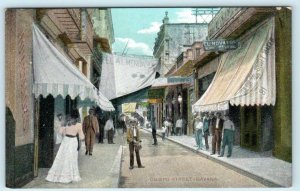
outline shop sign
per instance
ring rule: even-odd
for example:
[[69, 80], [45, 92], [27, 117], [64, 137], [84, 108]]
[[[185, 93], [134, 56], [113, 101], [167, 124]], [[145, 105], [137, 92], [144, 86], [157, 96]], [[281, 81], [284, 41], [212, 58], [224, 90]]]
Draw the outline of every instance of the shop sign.
[[204, 50], [207, 51], [214, 51], [212, 52], [220, 51], [224, 51], [233, 50], [238, 48], [238, 41], [234, 40], [225, 40], [222, 39], [218, 40], [210, 40], [204, 41], [203, 46], [204, 44]]

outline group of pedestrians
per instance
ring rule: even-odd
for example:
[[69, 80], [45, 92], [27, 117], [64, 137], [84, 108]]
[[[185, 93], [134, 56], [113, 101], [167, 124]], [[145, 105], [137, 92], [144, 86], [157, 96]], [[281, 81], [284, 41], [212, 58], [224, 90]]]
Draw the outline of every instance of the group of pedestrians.
[[225, 147], [228, 146], [228, 150], [227, 157], [231, 157], [232, 153], [232, 149], [234, 141], [234, 135], [235, 127], [233, 122], [229, 119], [229, 115], [225, 114], [223, 118], [221, 117], [221, 113], [217, 112], [215, 116], [212, 112], [210, 116], [206, 112], [202, 118], [199, 113], [196, 116], [193, 123], [195, 131], [195, 135], [196, 147], [198, 147], [198, 149], [203, 149], [204, 147], [202, 140], [204, 137], [205, 143], [205, 147], [207, 151], [209, 148], [208, 139], [208, 137], [211, 133], [212, 137], [212, 150], [211, 155], [213, 155], [217, 153], [219, 157], [224, 157]]

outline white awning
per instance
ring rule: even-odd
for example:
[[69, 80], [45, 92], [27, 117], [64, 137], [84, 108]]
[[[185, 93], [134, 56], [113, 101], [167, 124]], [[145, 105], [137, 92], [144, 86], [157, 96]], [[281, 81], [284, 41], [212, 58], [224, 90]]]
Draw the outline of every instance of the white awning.
[[60, 96], [65, 97], [68, 95], [73, 99], [78, 96], [79, 96], [81, 100], [88, 99], [98, 104], [103, 110], [110, 111], [114, 110], [112, 103], [100, 92], [96, 88], [75, 66], [72, 62], [55, 47], [46, 37], [40, 30], [37, 26], [33, 24], [33, 59], [34, 79], [33, 92], [37, 98], [40, 94], [45, 97], [50, 94], [54, 97]]
[[191, 84], [192, 82], [192, 78], [190, 77], [186, 77], [175, 76], [171, 77], [162, 77], [155, 79], [155, 80], [151, 87], [154, 88], [165, 87], [174, 85], [187, 84]]
[[99, 88], [102, 93], [110, 100], [118, 98], [138, 91], [148, 87], [152, 85], [155, 79], [156, 74], [158, 70], [158, 60], [153, 58], [149, 58], [137, 56], [121, 55], [103, 53], [103, 59], [101, 79]]
[[221, 56], [216, 74], [212, 82], [204, 94], [193, 106], [193, 111], [208, 111], [229, 110], [229, 103], [232, 105], [251, 106], [258, 105], [275, 105], [276, 95], [275, 57], [274, 23], [274, 19], [272, 18], [258, 27], [251, 34], [247, 34], [241, 39], [239, 48], [235, 50], [226, 52]]

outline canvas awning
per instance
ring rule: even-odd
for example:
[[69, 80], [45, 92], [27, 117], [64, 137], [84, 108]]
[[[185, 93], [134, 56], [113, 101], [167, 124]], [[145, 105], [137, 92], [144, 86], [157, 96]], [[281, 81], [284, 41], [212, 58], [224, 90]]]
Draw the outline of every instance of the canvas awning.
[[46, 37], [40, 30], [37, 26], [33, 24], [33, 61], [34, 77], [33, 92], [37, 98], [40, 94], [45, 97], [50, 94], [54, 97], [60, 96], [65, 97], [68, 95], [73, 99], [78, 96], [79, 96], [81, 100], [89, 99], [99, 105], [103, 110], [110, 111], [114, 110], [112, 103], [100, 92], [96, 88], [75, 66], [72, 62], [55, 47]]
[[128, 95], [151, 86], [155, 80], [158, 69], [158, 60], [151, 57], [132, 56], [126, 55], [120, 55], [103, 53], [102, 71], [100, 85], [99, 89], [109, 100], [113, 100], [117, 98]]
[[151, 87], [154, 88], [158, 88], [170, 86], [174, 85], [187, 84], [191, 84], [192, 82], [192, 78], [190, 77], [186, 77], [174, 76], [172, 77], [162, 77], [155, 79], [155, 80]]
[[221, 56], [216, 74], [212, 82], [204, 94], [193, 106], [193, 111], [208, 111], [229, 110], [229, 104], [234, 105], [248, 106], [261, 105], [275, 105], [276, 96], [275, 61], [274, 21], [275, 19], [270, 19], [240, 39], [240, 45], [238, 49], [227, 52], [222, 55]]

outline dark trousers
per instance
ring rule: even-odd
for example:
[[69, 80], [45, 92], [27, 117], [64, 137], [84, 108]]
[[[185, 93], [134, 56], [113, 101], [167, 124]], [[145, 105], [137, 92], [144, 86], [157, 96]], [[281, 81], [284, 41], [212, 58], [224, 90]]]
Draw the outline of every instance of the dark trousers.
[[212, 153], [214, 153], [215, 155], [216, 151], [216, 147], [217, 149], [218, 154], [220, 154], [221, 140], [221, 134], [222, 134], [221, 130], [217, 129], [215, 129], [212, 140]]
[[114, 131], [112, 128], [111, 130], [109, 130], [107, 131], [108, 143], [113, 143]]
[[157, 144], [156, 131], [157, 130], [153, 131], [152, 129], [152, 135], [154, 140], [154, 144]]
[[99, 143], [103, 143], [104, 135], [104, 127], [102, 127], [104, 126], [100, 127], [99, 134]]
[[224, 130], [224, 135], [222, 145], [222, 149], [221, 154], [223, 157], [225, 150], [225, 146], [228, 145], [228, 156], [231, 156], [232, 152], [233, 143], [234, 137], [234, 131], [227, 129]]
[[142, 166], [139, 153], [139, 149], [137, 149], [137, 146], [132, 142], [130, 143], [129, 143], [130, 159], [130, 166], [133, 167], [134, 165], [134, 150], [136, 154], [136, 159], [138, 166]]
[[209, 131], [205, 131], [207, 132], [204, 132], [205, 146], [208, 151], [209, 148], [208, 140], [209, 132]]

